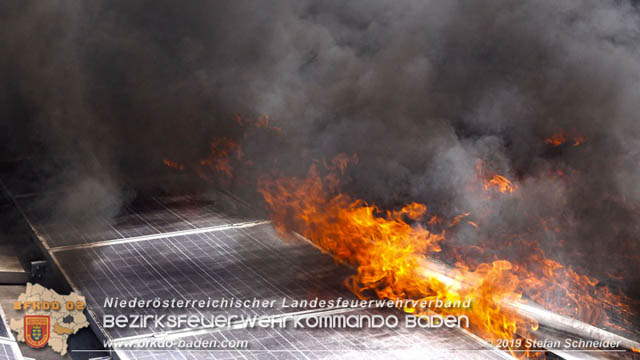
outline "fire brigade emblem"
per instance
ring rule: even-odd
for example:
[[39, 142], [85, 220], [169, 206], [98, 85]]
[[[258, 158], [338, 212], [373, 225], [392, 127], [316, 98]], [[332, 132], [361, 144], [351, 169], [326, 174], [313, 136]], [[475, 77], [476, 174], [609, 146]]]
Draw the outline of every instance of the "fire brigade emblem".
[[50, 335], [50, 316], [40, 316], [28, 315], [24, 317], [24, 334], [25, 341], [28, 345], [34, 348], [40, 348], [44, 347], [47, 343], [49, 339]]

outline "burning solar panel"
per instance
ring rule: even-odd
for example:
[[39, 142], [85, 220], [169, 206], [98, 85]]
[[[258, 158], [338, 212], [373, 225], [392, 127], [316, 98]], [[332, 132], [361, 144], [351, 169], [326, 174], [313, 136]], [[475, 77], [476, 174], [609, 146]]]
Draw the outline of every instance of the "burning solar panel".
[[[188, 298], [257, 298], [269, 300], [288, 299], [354, 297], [340, 284], [351, 270], [336, 266], [332, 260], [305, 242], [282, 240], [268, 221], [262, 220], [255, 210], [232, 195], [214, 192], [206, 194], [163, 195], [138, 198], [124, 207], [115, 216], [53, 217], [49, 210], [53, 198], [45, 194], [14, 194], [13, 199], [49, 253], [74, 289], [86, 296], [93, 325], [99, 336], [118, 344], [134, 339], [159, 338], [175, 338], [194, 341], [232, 339], [250, 339], [251, 348], [220, 351], [181, 351], [118, 350], [116, 356], [125, 359], [229, 358], [339, 358], [414, 357], [427, 351], [435, 357], [494, 358], [508, 356], [467, 333], [448, 329], [427, 330], [385, 329], [378, 331], [354, 331], [340, 330], [306, 331], [283, 329], [256, 330], [243, 327], [172, 332], [150, 328], [105, 328], [101, 320], [106, 313], [128, 314], [136, 311], [129, 309], [104, 309], [106, 297], [121, 299]], [[306, 309], [297, 312], [277, 307], [258, 309], [235, 308], [202, 310], [171, 310], [170, 314], [227, 315], [274, 317], [289, 315], [296, 317], [304, 316]], [[620, 354], [593, 351], [584, 352], [595, 358], [609, 358]], [[144, 309], [144, 315], [166, 315], [166, 310]], [[559, 356], [570, 359], [573, 352], [553, 351]], [[541, 332], [548, 331], [543, 324]]]

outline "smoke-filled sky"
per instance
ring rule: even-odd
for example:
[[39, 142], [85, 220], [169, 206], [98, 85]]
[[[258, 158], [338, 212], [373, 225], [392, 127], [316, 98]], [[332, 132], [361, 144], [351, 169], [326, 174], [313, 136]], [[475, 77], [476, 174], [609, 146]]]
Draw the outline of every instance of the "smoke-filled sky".
[[[1, 138], [4, 159], [47, 156], [62, 159], [59, 173], [46, 181], [46, 189], [75, 188], [74, 195], [61, 195], [59, 211], [77, 213], [112, 207], [128, 201], [123, 189], [128, 178], [150, 175], [166, 156], [183, 162], [203, 156], [213, 136], [234, 136], [234, 113], [249, 117], [269, 114], [272, 124], [282, 129], [281, 137], [248, 137], [242, 147], [256, 165], [248, 174], [275, 170], [302, 173], [312, 158], [329, 157], [341, 152], [357, 154], [361, 162], [350, 170], [349, 193], [388, 207], [411, 201], [422, 201], [446, 214], [486, 211], [485, 197], [464, 191], [479, 158], [492, 170], [518, 182], [522, 200], [493, 201], [490, 217], [480, 235], [461, 236], [471, 242], [506, 231], [525, 232], [552, 245], [559, 240], [539, 229], [540, 218], [552, 218], [565, 226], [565, 253], [554, 254], [561, 258], [576, 254], [587, 264], [612, 249], [628, 254], [603, 268], [637, 274], [637, 252], [640, 246], [640, 120], [640, 14], [636, 3], [625, 1], [300, 1], [124, 1], [100, 2], [60, 1], [3, 2], [0, 7]], [[583, 145], [551, 148], [544, 140], [559, 131], [588, 139]], [[561, 169], [570, 179], [549, 176]]]

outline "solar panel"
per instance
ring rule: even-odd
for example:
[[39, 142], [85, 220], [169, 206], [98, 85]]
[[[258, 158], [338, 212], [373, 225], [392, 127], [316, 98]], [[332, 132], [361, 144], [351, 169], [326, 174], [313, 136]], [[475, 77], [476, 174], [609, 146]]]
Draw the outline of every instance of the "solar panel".
[[[183, 195], [140, 199], [124, 209], [114, 219], [102, 219], [85, 224], [73, 219], [63, 221], [51, 218], [45, 201], [31, 197], [16, 199], [30, 222], [48, 244], [50, 252], [74, 289], [85, 296], [101, 337], [118, 341], [134, 338], [160, 338], [171, 335], [186, 340], [249, 340], [249, 349], [160, 351], [138, 350], [118, 351], [117, 356], [123, 359], [182, 359], [357, 358], [400, 358], [432, 351], [435, 357], [448, 357], [463, 344], [471, 351], [455, 358], [498, 358], [504, 355], [491, 350], [486, 351], [479, 342], [459, 332], [446, 329], [428, 330], [397, 328], [346, 330], [255, 329], [251, 328], [185, 330], [177, 333], [151, 327], [137, 328], [104, 328], [102, 321], [104, 314], [180, 315], [184, 314], [258, 316], [276, 317], [285, 314], [303, 317], [305, 309], [287, 309], [280, 305], [281, 300], [353, 298], [343, 285], [343, 280], [351, 270], [337, 266], [330, 257], [303, 241], [283, 241], [268, 223], [256, 221], [257, 217], [247, 206], [224, 194], [210, 194], [206, 196]], [[105, 309], [104, 302], [107, 297], [126, 299], [152, 300], [156, 298], [192, 300], [225, 298], [275, 300], [275, 307], [258, 308], [120, 309]]]

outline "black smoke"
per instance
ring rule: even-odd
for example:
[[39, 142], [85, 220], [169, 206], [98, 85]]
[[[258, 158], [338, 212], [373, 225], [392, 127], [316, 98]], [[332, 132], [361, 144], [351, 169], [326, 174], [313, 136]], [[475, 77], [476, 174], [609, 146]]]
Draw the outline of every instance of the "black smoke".
[[[282, 129], [281, 136], [249, 136], [242, 146], [255, 165], [234, 181], [235, 191], [247, 193], [255, 190], [250, 179], [272, 170], [302, 175], [312, 159], [329, 158], [341, 152], [358, 154], [360, 163], [351, 169], [347, 190], [354, 195], [390, 208], [411, 200], [427, 203], [432, 210], [449, 215], [465, 212], [490, 214], [480, 231], [459, 234], [462, 242], [489, 241], [497, 251], [509, 246], [501, 235], [528, 234], [514, 242], [537, 238], [552, 256], [603, 277], [608, 272], [625, 274], [627, 288], [637, 279], [640, 242], [640, 118], [640, 15], [635, 1], [561, 1], [378, 1], [356, 2], [332, 1], [112, 1], [99, 3], [70, 1], [1, 3], [0, 42], [4, 54], [0, 58], [2, 137], [4, 159], [47, 156], [62, 160], [59, 171], [44, 183], [44, 190], [75, 188], [82, 190], [59, 200], [60, 212], [114, 211], [132, 195], [126, 185], [131, 178], [155, 176], [165, 156], [182, 162], [202, 156], [214, 135], [243, 140], [233, 120], [235, 113], [250, 117], [268, 114], [273, 125]], [[478, 161], [519, 184], [520, 199], [503, 198], [487, 204], [485, 194], [471, 194], [465, 189]], [[558, 131], [582, 136], [588, 140], [579, 146], [568, 143], [553, 149], [543, 140]], [[563, 226], [561, 236], [542, 228], [540, 220], [552, 218]], [[617, 254], [616, 261], [602, 261], [603, 254]], [[561, 170], [570, 180], [548, 175]]]

